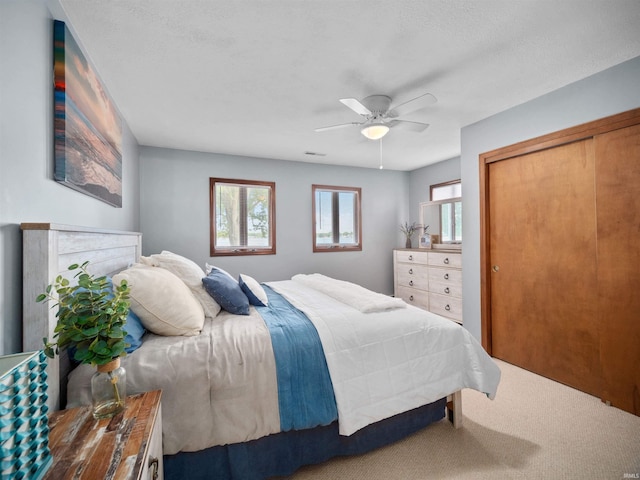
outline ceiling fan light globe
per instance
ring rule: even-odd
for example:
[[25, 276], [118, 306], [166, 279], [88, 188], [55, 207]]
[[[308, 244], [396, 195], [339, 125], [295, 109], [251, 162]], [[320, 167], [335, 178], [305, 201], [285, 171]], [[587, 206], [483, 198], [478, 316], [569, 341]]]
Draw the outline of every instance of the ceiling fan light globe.
[[372, 124], [366, 126], [362, 128], [361, 133], [367, 138], [371, 140], [377, 140], [382, 138], [388, 133], [389, 129], [388, 125], [380, 124]]

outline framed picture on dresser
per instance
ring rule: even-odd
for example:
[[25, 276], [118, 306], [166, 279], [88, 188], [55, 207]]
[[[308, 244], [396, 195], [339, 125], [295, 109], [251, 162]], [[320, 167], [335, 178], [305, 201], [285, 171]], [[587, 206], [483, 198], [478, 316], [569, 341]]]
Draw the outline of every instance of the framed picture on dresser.
[[432, 236], [429, 234], [424, 234], [420, 236], [419, 244], [419, 248], [428, 249], [432, 248]]

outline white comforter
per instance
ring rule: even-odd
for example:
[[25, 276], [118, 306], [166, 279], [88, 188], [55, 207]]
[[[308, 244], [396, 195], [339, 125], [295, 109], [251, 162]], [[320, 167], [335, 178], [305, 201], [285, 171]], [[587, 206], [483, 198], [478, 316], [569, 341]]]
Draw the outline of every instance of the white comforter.
[[[288, 280], [268, 284], [306, 314], [314, 324], [321, 338], [336, 396], [341, 434], [348, 435], [371, 423], [431, 402], [467, 386], [495, 396], [500, 376], [500, 370], [470, 334], [457, 324], [425, 311], [409, 306], [390, 310], [386, 300], [378, 305], [383, 311], [364, 313], [298, 281]], [[171, 454], [255, 439], [280, 431], [275, 363], [268, 329], [257, 311], [252, 307], [250, 316], [236, 316], [223, 311], [213, 319], [206, 319], [202, 334], [192, 337], [166, 337], [147, 334], [140, 349], [121, 361], [127, 372], [127, 394], [162, 388], [163, 430], [164, 454]], [[70, 374], [68, 389], [69, 407], [91, 403], [90, 378], [95, 369], [82, 364]], [[355, 300], [360, 308], [364, 306], [361, 298]]]
[[407, 305], [402, 299], [392, 297], [374, 292], [354, 283], [334, 279], [321, 274], [298, 274], [291, 278], [293, 280], [325, 294], [340, 302], [344, 303], [354, 308], [363, 313], [371, 313], [401, 308], [405, 308]]
[[308, 286], [305, 278], [296, 276], [293, 280], [267, 283], [274, 289], [307, 315], [314, 324], [321, 339], [335, 393], [338, 410], [340, 434], [349, 435], [374, 422], [434, 401], [463, 388], [471, 388], [487, 394], [491, 399], [495, 396], [500, 378], [500, 370], [470, 333], [458, 324], [426, 311], [410, 306], [395, 310], [386, 310], [373, 313], [364, 313]]

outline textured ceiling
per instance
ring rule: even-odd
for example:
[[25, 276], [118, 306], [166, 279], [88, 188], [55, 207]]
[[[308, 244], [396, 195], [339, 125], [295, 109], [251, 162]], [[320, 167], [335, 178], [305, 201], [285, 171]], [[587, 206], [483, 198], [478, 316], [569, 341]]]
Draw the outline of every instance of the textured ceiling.
[[[404, 118], [432, 124], [423, 134], [393, 128], [383, 140], [382, 159], [386, 169], [411, 170], [460, 154], [460, 128], [640, 55], [640, 0], [415, 0], [247, 0], [60, 0], [73, 32], [90, 58], [140, 145], [144, 145], [280, 159], [377, 168], [380, 154], [379, 142], [364, 139], [356, 127], [315, 133], [316, 127], [361, 121], [361, 117], [340, 103], [339, 98], [386, 94], [399, 104], [429, 91], [439, 102]], [[313, 151], [327, 156], [305, 155]]]

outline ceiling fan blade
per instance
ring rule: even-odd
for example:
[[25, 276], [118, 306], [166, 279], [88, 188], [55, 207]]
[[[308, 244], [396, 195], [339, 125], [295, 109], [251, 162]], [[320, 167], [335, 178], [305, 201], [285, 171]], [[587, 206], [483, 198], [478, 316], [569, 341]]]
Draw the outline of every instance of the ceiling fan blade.
[[424, 94], [407, 101], [403, 103], [392, 107], [389, 111], [388, 116], [394, 118], [403, 115], [409, 114], [426, 107], [437, 102], [436, 97], [429, 93]]
[[315, 130], [316, 132], [320, 132], [330, 130], [348, 127], [362, 125], [362, 123], [352, 122], [350, 123], [341, 124], [329, 126], [317, 128]]
[[360, 115], [365, 116], [373, 114], [368, 108], [363, 105], [360, 101], [354, 98], [344, 98], [339, 101], [352, 110]]
[[405, 120], [393, 120], [387, 123], [390, 127], [399, 129], [412, 131], [417, 132], [421, 132], [427, 129], [430, 125], [430, 124]]

